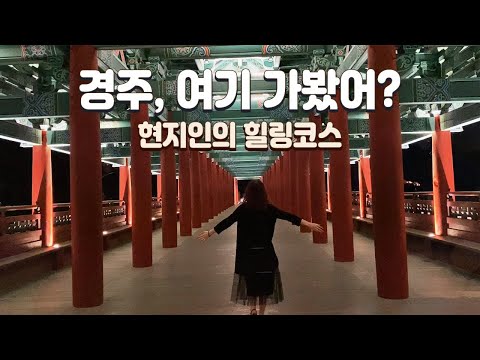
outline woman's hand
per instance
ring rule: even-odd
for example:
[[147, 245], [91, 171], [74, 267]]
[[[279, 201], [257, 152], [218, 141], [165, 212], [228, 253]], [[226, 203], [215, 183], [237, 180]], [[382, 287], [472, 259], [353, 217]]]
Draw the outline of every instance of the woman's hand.
[[211, 230], [205, 231], [200, 232], [197, 236], [198, 241], [199, 240], [203, 240], [203, 241], [209, 238], [215, 231], [212, 228]]
[[324, 230], [322, 226], [317, 223], [313, 223], [309, 222], [307, 226], [313, 231], [319, 232], [323, 232]]
[[209, 235], [209, 231], [204, 231], [200, 232], [197, 236], [197, 239], [200, 240], [204, 241], [204, 240], [208, 239]]
[[316, 223], [309, 222], [304, 219], [302, 219], [300, 224], [301, 226], [305, 226], [309, 228], [310, 230], [318, 232], [323, 232], [324, 230], [322, 226]]

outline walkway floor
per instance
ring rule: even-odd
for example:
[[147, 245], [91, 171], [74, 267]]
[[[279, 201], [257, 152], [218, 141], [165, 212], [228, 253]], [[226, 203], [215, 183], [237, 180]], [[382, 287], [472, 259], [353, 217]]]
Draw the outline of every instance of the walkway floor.
[[[131, 267], [131, 245], [127, 244], [104, 254], [104, 304], [98, 307], [85, 309], [74, 309], [71, 304], [71, 268], [66, 268], [0, 297], [0, 314], [244, 314], [249, 311], [245, 307], [229, 303], [233, 275], [236, 226], [234, 225], [219, 236], [212, 237], [206, 242], [200, 242], [193, 238], [181, 238], [176, 249], [162, 249], [161, 244], [161, 230], [154, 232], [154, 264], [152, 268], [135, 269]], [[268, 314], [480, 314], [480, 279], [472, 279], [453, 271], [449, 267], [418, 256], [409, 256], [410, 299], [404, 300], [386, 300], [377, 297], [376, 286], [373, 241], [358, 234], [355, 235], [355, 251], [356, 261], [352, 263], [337, 263], [333, 261], [331, 230], [329, 225], [329, 244], [319, 245], [312, 243], [310, 234], [301, 234], [295, 226], [283, 221], [278, 221], [274, 241], [279, 259], [286, 301], [266, 309]], [[229, 209], [209, 223], [209, 228], [233, 210]]]

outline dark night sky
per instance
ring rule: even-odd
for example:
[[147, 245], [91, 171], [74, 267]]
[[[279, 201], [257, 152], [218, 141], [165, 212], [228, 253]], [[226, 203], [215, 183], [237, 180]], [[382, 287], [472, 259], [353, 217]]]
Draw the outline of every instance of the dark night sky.
[[[32, 154], [31, 148], [22, 148], [16, 143], [0, 139], [0, 204], [5, 205], [23, 205], [31, 203], [31, 192]], [[480, 150], [480, 122], [466, 127], [464, 132], [458, 133], [452, 133], [453, 157], [454, 161], [456, 190], [480, 190], [480, 168], [479, 164]], [[403, 151], [404, 176], [405, 180], [418, 181], [421, 185], [421, 190], [432, 190], [431, 138], [411, 145], [409, 149]], [[69, 155], [52, 151], [52, 165], [54, 193], [54, 203], [69, 202]], [[103, 163], [103, 184], [104, 199], [118, 199], [118, 168], [114, 168]], [[353, 190], [358, 190], [358, 175], [357, 164], [351, 167], [352, 173], [352, 184]], [[152, 182], [153, 196], [156, 196], [156, 179], [152, 175]], [[248, 181], [239, 181], [240, 191], [242, 194]]]

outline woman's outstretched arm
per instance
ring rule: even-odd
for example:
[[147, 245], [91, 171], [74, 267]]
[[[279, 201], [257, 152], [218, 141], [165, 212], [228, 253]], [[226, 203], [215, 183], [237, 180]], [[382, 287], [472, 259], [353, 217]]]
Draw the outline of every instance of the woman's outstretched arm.
[[272, 205], [271, 205], [274, 209], [277, 218], [289, 221], [293, 224], [298, 226], [302, 225], [307, 227], [313, 231], [321, 232], [325, 231], [324, 230], [319, 224], [310, 222], [295, 215], [288, 212], [282, 210]]
[[309, 222], [303, 219], [302, 218], [300, 226], [301, 225], [308, 227], [310, 230], [318, 232], [323, 232], [324, 230], [322, 226], [317, 223], [315, 223]]
[[240, 212], [243, 205], [241, 205], [236, 208], [234, 212], [227, 217], [216, 225], [214, 228], [200, 232], [196, 237], [200, 240], [205, 240], [216, 233], [217, 234], [219, 234], [235, 223], [238, 219], [239, 212]]

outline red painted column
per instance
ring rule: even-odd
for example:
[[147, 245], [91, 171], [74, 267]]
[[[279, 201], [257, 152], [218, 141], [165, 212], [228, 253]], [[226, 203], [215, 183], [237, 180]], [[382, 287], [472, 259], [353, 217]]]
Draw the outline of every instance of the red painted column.
[[[334, 255], [335, 261], [348, 262], [354, 260], [353, 234], [352, 209], [351, 174], [350, 165], [349, 137], [348, 128], [348, 119], [347, 112], [338, 100], [338, 111], [329, 113], [330, 119], [334, 126], [341, 133], [342, 145], [341, 149], [334, 149], [330, 150], [331, 192], [332, 220]], [[337, 93], [337, 101], [340, 97]]]
[[208, 222], [208, 195], [207, 190], [208, 192], [207, 184], [208, 186], [207, 171], [207, 161], [205, 157], [207, 155], [204, 153], [199, 153], [199, 159], [200, 181], [200, 197], [201, 201], [200, 205], [201, 215], [201, 222], [203, 223]]
[[[326, 196], [325, 182], [323, 150], [319, 148], [310, 150], [310, 181], [311, 203], [311, 213], [312, 221], [321, 225], [325, 231], [321, 233], [317, 232], [313, 232], [313, 243], [328, 243], [327, 230]], [[317, 133], [321, 131], [322, 125], [321, 117], [316, 117], [311, 114], [310, 117], [310, 121], [316, 123]]]
[[359, 187], [360, 209], [360, 218], [366, 218], [366, 197], [367, 193], [371, 192], [371, 187], [370, 164], [370, 158], [360, 157], [358, 164], [359, 178]]
[[[311, 212], [311, 200], [310, 177], [310, 154], [310, 150], [300, 150], [299, 155], [301, 160], [299, 163], [299, 190], [301, 195], [300, 202], [301, 205], [300, 208], [301, 217], [307, 221], [312, 221]], [[304, 226], [300, 226], [300, 231], [304, 233], [312, 232], [308, 227]]]
[[224, 194], [222, 202], [222, 211], [226, 209], [230, 206], [230, 195], [232, 194], [231, 190], [229, 186], [232, 178], [228, 172], [222, 168], [222, 176], [224, 187]]
[[191, 212], [192, 210], [191, 195], [192, 197], [191, 190], [190, 167], [191, 169], [190, 160], [190, 151], [187, 147], [187, 149], [179, 149], [179, 182], [180, 218], [180, 236], [192, 236], [192, 219]]
[[238, 204], [238, 203], [240, 199], [239, 199], [238, 182], [237, 178], [234, 178], [234, 203], [235, 205]]
[[80, 78], [80, 70], [98, 70], [98, 61], [96, 48], [88, 45], [71, 45], [70, 50], [70, 89], [69, 93], [70, 119], [69, 129], [70, 133], [70, 181], [72, 261], [72, 284], [73, 306], [78, 307], [88, 307], [97, 306], [103, 303], [103, 238], [102, 231], [103, 223], [102, 200], [102, 179], [100, 133], [100, 118], [98, 112], [84, 110], [81, 106], [81, 94], [79, 88], [80, 84], [90, 82]]
[[[370, 143], [372, 185], [374, 222], [373, 226], [374, 234], [376, 268], [378, 295], [383, 298], [396, 299], [408, 298], [408, 277], [405, 224], [403, 171], [401, 141], [400, 114], [398, 92], [393, 95], [393, 107], [389, 109], [384, 107], [384, 86], [376, 83], [375, 94], [375, 111], [369, 113]], [[394, 45], [369, 45], [368, 52], [368, 68], [375, 70], [375, 74], [379, 74], [384, 70], [389, 69], [396, 70], [396, 50]]]
[[208, 219], [213, 219], [214, 217], [213, 202], [214, 190], [212, 186], [213, 182], [213, 164], [211, 160], [212, 159], [208, 157], [207, 159], [206, 157], [207, 167], [207, 184], [208, 192], [207, 190], [208, 198]]
[[433, 186], [434, 219], [435, 223], [435, 235], [447, 235], [447, 230], [448, 226], [447, 219], [448, 215], [447, 198], [449, 192], [455, 192], [453, 160], [452, 152], [451, 135], [450, 131], [441, 131], [440, 124], [440, 115], [435, 115], [435, 130], [432, 134], [432, 164]]
[[157, 190], [157, 198], [161, 198], [162, 194], [162, 185], [161, 174], [157, 174], [159, 175], [156, 175], [156, 180], [157, 180], [156, 184]]
[[215, 162], [212, 162], [213, 168], [213, 176], [214, 174], [213, 184], [216, 184], [220, 186], [220, 191], [215, 191], [213, 192], [214, 198], [213, 196], [214, 202], [214, 216], [218, 215], [220, 213], [220, 209], [221, 197], [223, 193], [222, 183], [221, 181], [219, 165]]
[[287, 166], [286, 153], [284, 152], [281, 158], [282, 164], [282, 170], [281, 174], [282, 180], [282, 186], [281, 190], [283, 199], [283, 209], [287, 210], [288, 206], [288, 191], [287, 178], [286, 173], [287, 175]]
[[201, 228], [201, 213], [200, 174], [199, 157], [200, 153], [197, 151], [190, 151], [191, 161], [190, 173], [191, 185], [191, 191], [192, 199], [191, 203], [192, 219], [192, 228]]
[[278, 196], [278, 203], [280, 208], [283, 209], [285, 208], [284, 203], [283, 181], [283, 156], [280, 155], [277, 166], [277, 176], [278, 180], [277, 182], [278, 188], [277, 192]]
[[280, 208], [282, 208], [281, 193], [281, 157], [279, 157], [276, 162], [276, 174], [275, 172], [276, 180], [276, 189], [277, 203]]
[[223, 192], [221, 180], [219, 175], [218, 164], [214, 161], [212, 161], [212, 170], [213, 179], [212, 183], [217, 185], [216, 186], [216, 190], [212, 192], [213, 198], [213, 213], [216, 217], [219, 213], [219, 203], [221, 200], [222, 190]]
[[225, 170], [222, 167], [222, 176], [224, 187], [223, 185], [224, 191], [222, 201], [222, 211], [230, 207], [232, 200], [231, 196], [233, 193], [232, 194], [233, 188], [233, 179], [229, 173]]
[[221, 210], [222, 212], [229, 207], [230, 198], [231, 190], [229, 187], [231, 177], [229, 173], [221, 167], [221, 171], [223, 182], [224, 191], [223, 193]]
[[[172, 143], [168, 147], [163, 147], [160, 153], [161, 157], [162, 193], [162, 243], [164, 248], [172, 248], [177, 246], [177, 203], [176, 198], [177, 192], [176, 171], [175, 150]], [[168, 121], [174, 121], [173, 116], [173, 112], [169, 110], [168, 113]], [[164, 129], [164, 135], [166, 138], [166, 132]]]
[[47, 134], [46, 130], [42, 130], [42, 145], [33, 146], [32, 151], [32, 203], [40, 207], [40, 218], [42, 247], [48, 247], [53, 246], [54, 242], [53, 229], [53, 198], [52, 175], [51, 150], [47, 143]]
[[273, 197], [272, 179], [272, 166], [273, 166], [272, 164], [268, 170], [267, 175], [267, 183], [269, 191], [272, 201], [274, 200]]
[[275, 177], [275, 161], [270, 168], [269, 177], [270, 186], [272, 194], [272, 200], [275, 205], [276, 205], [276, 196]]
[[297, 197], [297, 182], [296, 178], [297, 170], [297, 152], [295, 149], [291, 149], [293, 150], [290, 150], [290, 181], [291, 203], [291, 212], [294, 214], [298, 214]]
[[292, 151], [288, 151], [286, 152], [287, 160], [286, 177], [287, 181], [287, 192], [288, 206], [287, 210], [291, 212], [295, 211], [294, 210], [293, 202], [292, 183], [292, 179], [291, 175], [292, 171]]
[[289, 211], [290, 211], [289, 206], [290, 206], [289, 193], [288, 174], [289, 176], [289, 161], [288, 156], [289, 152], [285, 151], [283, 154], [282, 158], [283, 164], [283, 170], [282, 174], [283, 182], [282, 191], [284, 198], [284, 210]]
[[327, 177], [326, 175], [327, 181], [327, 202], [328, 210], [332, 211], [331, 210], [332, 208], [331, 205], [331, 193], [330, 180], [330, 176], [331, 172], [330, 169], [330, 165], [328, 165], [327, 170]]
[[138, 130], [138, 125], [149, 119], [148, 110], [148, 104], [142, 103], [139, 111], [130, 113], [131, 127], [131, 157], [132, 165], [131, 169], [132, 183], [132, 199], [133, 203], [132, 208], [133, 212], [132, 223], [132, 255], [134, 267], [148, 267], [152, 265], [152, 227], [151, 223], [152, 213], [152, 203], [151, 154], [149, 151], [143, 150], [140, 146], [140, 138]]
[[125, 220], [127, 225], [132, 225], [132, 199], [131, 178], [129, 160], [125, 159], [125, 166], [120, 166], [119, 171], [119, 200], [123, 200], [125, 203], [125, 209], [126, 213]]
[[180, 201], [180, 182], [178, 177], [176, 174], [176, 183], [177, 189], [175, 190], [177, 190], [176, 194], [177, 204], [177, 212], [179, 211]]

